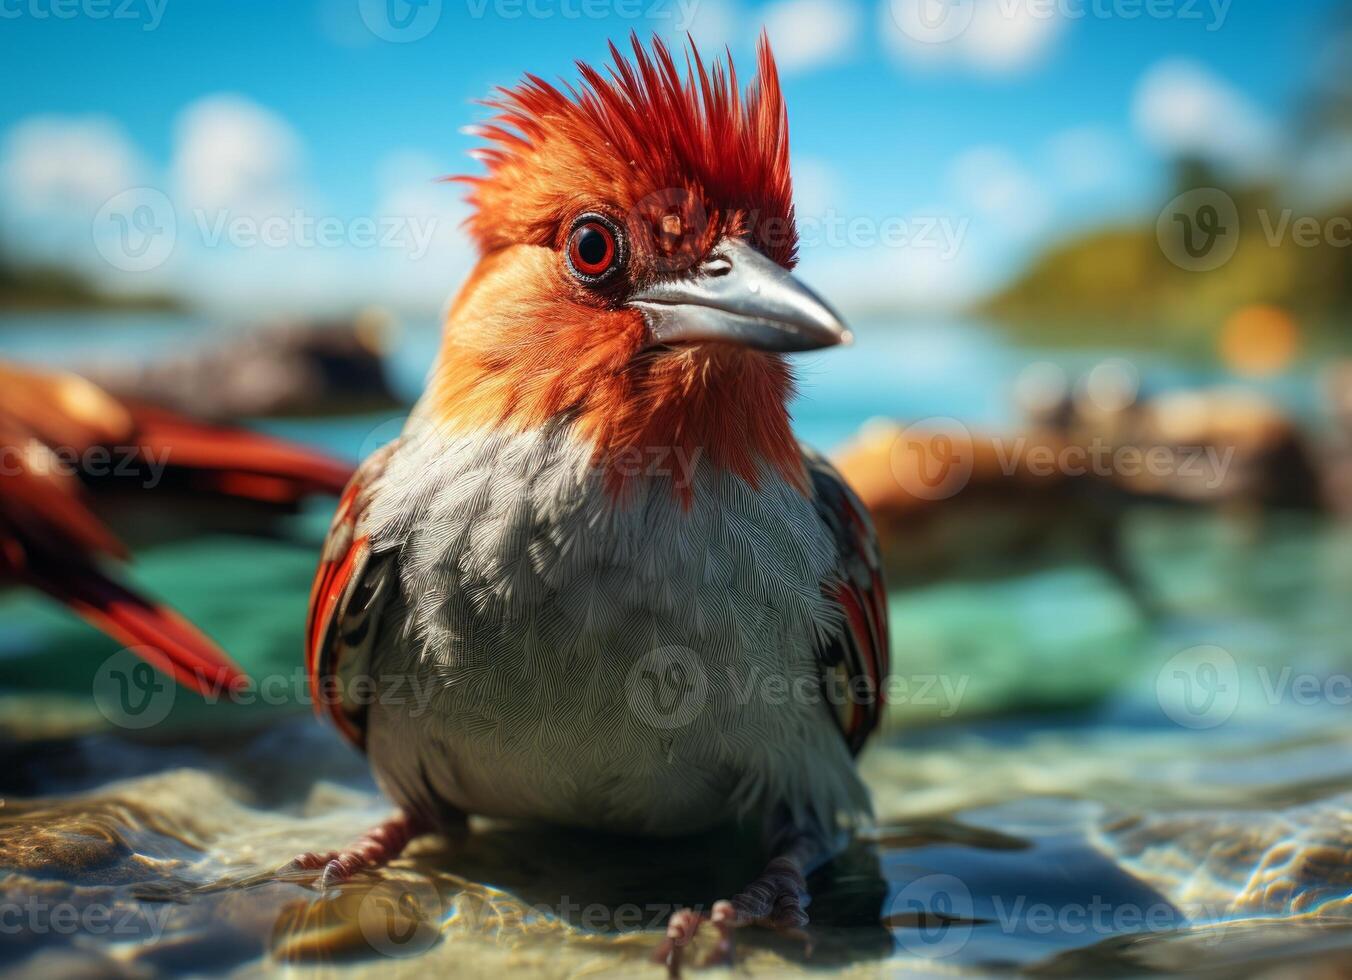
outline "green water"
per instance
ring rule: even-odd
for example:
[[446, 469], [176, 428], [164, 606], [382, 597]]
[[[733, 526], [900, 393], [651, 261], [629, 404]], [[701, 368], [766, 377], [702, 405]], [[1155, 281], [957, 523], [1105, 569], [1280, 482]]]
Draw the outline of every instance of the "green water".
[[[1164, 608], [1147, 617], [1098, 570], [1074, 565], [983, 582], [946, 581], [892, 596], [894, 699], [884, 732], [862, 757], [878, 816], [877, 828], [812, 879], [811, 944], [750, 930], [739, 936], [736, 971], [755, 975], [926, 976], [1286, 976], [1322, 968], [1335, 977], [1352, 965], [1352, 609], [1352, 527], [1282, 514], [1263, 520], [1142, 511], [1128, 518], [1129, 555]], [[720, 897], [754, 871], [753, 848], [726, 835], [661, 843], [483, 825], [449, 839], [428, 838], [385, 874], [326, 895], [271, 873], [299, 851], [339, 848], [388, 812], [361, 759], [310, 714], [298, 654], [309, 583], [327, 514], [321, 505], [295, 521], [290, 542], [206, 538], [157, 548], [137, 562], [136, 582], [171, 601], [270, 683], [240, 705], [212, 704], [163, 684], [133, 713], [106, 680], [118, 646], [35, 598], [7, 594], [0, 602], [0, 963], [33, 974], [309, 973], [594, 976], [664, 975], [649, 960], [671, 909]], [[895, 380], [930, 368], [863, 366], [850, 396], [825, 376], [804, 395], [799, 419], [823, 441], [876, 412]], [[974, 369], [979, 381], [896, 396], [932, 412], [983, 414], [984, 385], [1034, 356], [1001, 348]], [[286, 424], [284, 432], [355, 453], [384, 430], [381, 418]], [[930, 344], [929, 367], [972, 345], [962, 338]]]

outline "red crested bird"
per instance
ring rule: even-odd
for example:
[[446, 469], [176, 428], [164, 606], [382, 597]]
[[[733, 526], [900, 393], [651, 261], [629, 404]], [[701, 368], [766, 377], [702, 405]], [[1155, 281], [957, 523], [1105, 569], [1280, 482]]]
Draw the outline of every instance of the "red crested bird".
[[[441, 352], [403, 434], [364, 462], [343, 497], [324, 551], [311, 600], [307, 658], [315, 687], [341, 733], [363, 750], [400, 813], [349, 851], [299, 856], [291, 870], [321, 872], [325, 885], [396, 856], [412, 835], [476, 814], [659, 837], [696, 832], [737, 820], [760, 822], [770, 859], [763, 876], [710, 912], [725, 944], [733, 927], [755, 922], [791, 929], [805, 925], [805, 877], [871, 809], [853, 759], [878, 722], [888, 662], [887, 614], [877, 544], [868, 514], [834, 468], [794, 438], [787, 408], [794, 382], [785, 354], [848, 342], [840, 316], [796, 278], [786, 112], [769, 43], [761, 39], [758, 76], [743, 97], [732, 65], [706, 64], [693, 49], [683, 73], [660, 40], [649, 51], [634, 37], [632, 59], [614, 49], [607, 74], [581, 63], [582, 87], [560, 89], [533, 76], [489, 103], [499, 114], [480, 130], [486, 174], [468, 179], [479, 262], [448, 312]], [[704, 918], [687, 909], [671, 919], [666, 952], [674, 956]]]
[[204, 692], [230, 691], [245, 679], [236, 664], [212, 641], [176, 612], [121, 583], [111, 567], [129, 557], [128, 548], [104, 520], [145, 519], [142, 523], [162, 534], [171, 520], [172, 503], [184, 500], [199, 523], [243, 529], [266, 527], [266, 520], [292, 510], [308, 494], [340, 494], [352, 469], [311, 451], [237, 428], [207, 424], [153, 406], [117, 400], [89, 381], [72, 374], [41, 372], [0, 362], [0, 585], [28, 585], [51, 596], [185, 686]]

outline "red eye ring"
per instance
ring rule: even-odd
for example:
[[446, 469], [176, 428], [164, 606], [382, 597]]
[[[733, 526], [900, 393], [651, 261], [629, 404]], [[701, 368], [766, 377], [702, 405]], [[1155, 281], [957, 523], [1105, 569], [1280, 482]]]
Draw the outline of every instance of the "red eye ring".
[[587, 284], [596, 284], [607, 278], [623, 263], [623, 239], [618, 229], [610, 219], [598, 214], [584, 214], [575, 220], [569, 234], [566, 248], [568, 265], [575, 276]]

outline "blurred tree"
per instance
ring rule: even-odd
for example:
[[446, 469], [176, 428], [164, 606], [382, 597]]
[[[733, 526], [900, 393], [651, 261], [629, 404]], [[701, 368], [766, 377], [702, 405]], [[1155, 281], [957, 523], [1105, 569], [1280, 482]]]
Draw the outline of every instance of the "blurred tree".
[[71, 269], [48, 264], [29, 263], [18, 260], [4, 244], [4, 238], [0, 234], [0, 310], [83, 309], [118, 308], [156, 310], [175, 310], [181, 308], [181, 303], [173, 297], [160, 294], [133, 294], [111, 295], [102, 291], [82, 275]]
[[1330, 134], [1345, 138], [1352, 135], [1352, 0], [1343, 0], [1337, 6], [1330, 23], [1330, 27], [1321, 37], [1319, 49], [1314, 60], [1314, 76], [1307, 104], [1300, 118], [1301, 135], [1318, 139]]
[[1170, 198], [1203, 188], [1217, 188], [1233, 199], [1241, 232], [1233, 255], [1217, 268], [1196, 273], [1170, 261], [1160, 240], [1154, 215], [1142, 216], [1141, 223], [1102, 229], [1051, 246], [1029, 266], [1024, 275], [985, 303], [980, 310], [1002, 318], [1028, 339], [1057, 342], [1163, 344], [1201, 354], [1214, 354], [1223, 326], [1236, 311], [1260, 303], [1292, 312], [1301, 321], [1303, 333], [1344, 348], [1352, 341], [1352, 332], [1340, 327], [1352, 314], [1352, 0], [1340, 0], [1330, 26], [1320, 33], [1321, 53], [1313, 60], [1308, 92], [1289, 126], [1291, 152], [1283, 173], [1264, 179], [1240, 180], [1210, 160], [1189, 156], [1173, 160]]
[[[1302, 178], [1311, 177], [1322, 197], [1324, 222], [1337, 221], [1340, 229], [1352, 216], [1352, 0], [1342, 0], [1335, 9], [1328, 27], [1319, 40], [1308, 93], [1297, 119], [1295, 134], [1302, 165], [1297, 168]], [[1343, 310], [1352, 309], [1352, 247], [1335, 243], [1336, 253], [1312, 257], [1312, 275], [1321, 276], [1316, 286]]]

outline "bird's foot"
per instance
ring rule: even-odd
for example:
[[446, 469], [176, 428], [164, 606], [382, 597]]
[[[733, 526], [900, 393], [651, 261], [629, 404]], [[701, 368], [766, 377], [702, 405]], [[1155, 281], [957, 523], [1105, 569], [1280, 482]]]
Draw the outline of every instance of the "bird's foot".
[[681, 909], [674, 913], [669, 922], [665, 939], [654, 954], [655, 961], [666, 964], [671, 978], [680, 976], [686, 949], [695, 936], [701, 924], [708, 921], [718, 933], [715, 946], [699, 966], [731, 965], [735, 951], [734, 934], [736, 929], [751, 925], [771, 928], [781, 935], [801, 941], [806, 955], [811, 953], [811, 941], [806, 931], [808, 920], [804, 907], [807, 895], [806, 882], [799, 863], [788, 857], [778, 857], [771, 861], [763, 873], [732, 899], [715, 902], [708, 916], [690, 909]]
[[299, 855], [283, 868], [280, 873], [283, 877], [304, 875], [310, 872], [318, 872], [318, 883], [321, 889], [327, 889], [349, 880], [360, 871], [379, 867], [397, 858], [412, 839], [427, 829], [422, 822], [400, 811], [394, 817], [372, 829], [350, 848], [344, 851], [312, 852]]
[[686, 948], [696, 935], [701, 924], [709, 918], [705, 914], [689, 908], [682, 908], [673, 913], [669, 919], [665, 938], [654, 953], [652, 961], [667, 965], [669, 977], [676, 978], [680, 976]]

